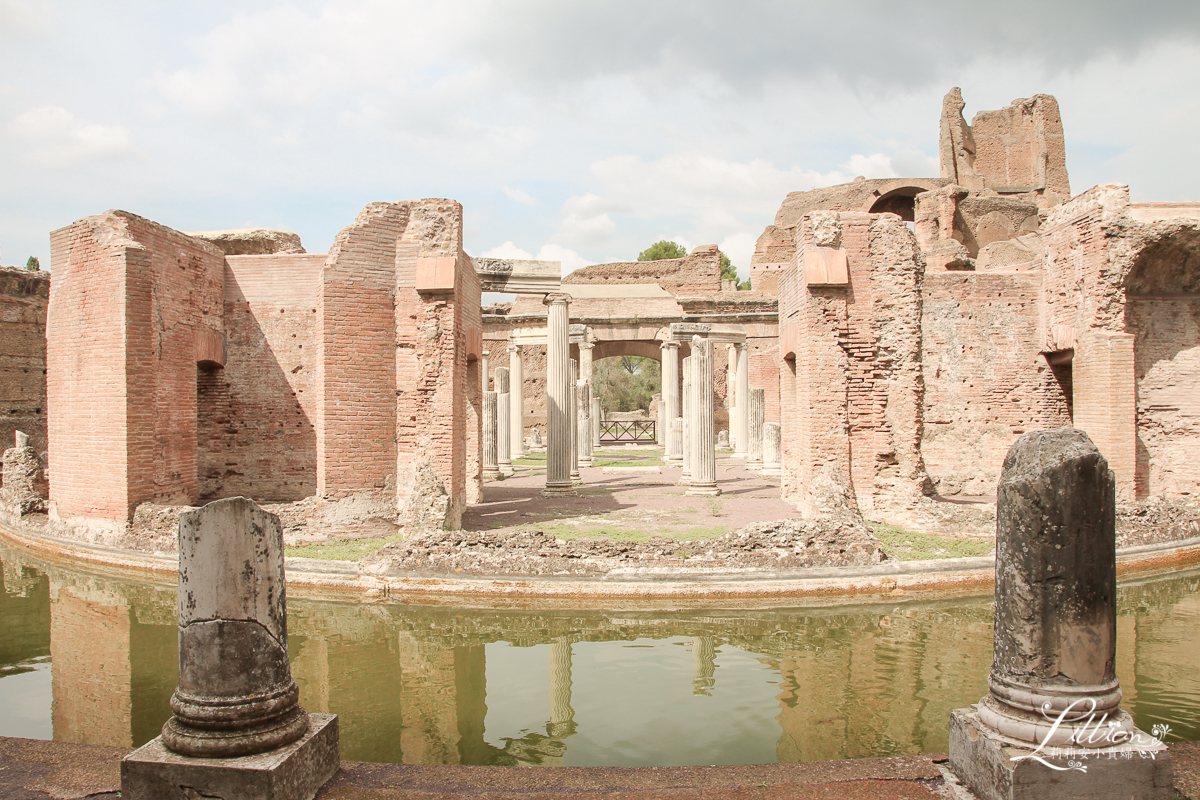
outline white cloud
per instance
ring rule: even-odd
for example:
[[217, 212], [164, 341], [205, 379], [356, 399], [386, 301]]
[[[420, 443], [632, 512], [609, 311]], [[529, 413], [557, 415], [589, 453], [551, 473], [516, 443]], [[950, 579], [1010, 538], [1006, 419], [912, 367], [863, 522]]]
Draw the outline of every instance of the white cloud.
[[529, 252], [517, 247], [511, 240], [482, 252], [480, 257], [520, 260], [530, 260], [534, 258]]
[[501, 191], [511, 199], [516, 202], [521, 204], [530, 206], [537, 205], [537, 201], [530, 195], [520, 189], [504, 186]]
[[597, 263], [586, 259], [573, 250], [551, 243], [542, 246], [537, 255], [537, 260], [560, 261], [562, 266], [561, 274], [565, 276], [576, 269]]
[[29, 159], [38, 163], [60, 164], [109, 159], [131, 153], [133, 149], [128, 130], [123, 127], [82, 122], [66, 109], [56, 106], [43, 106], [24, 111], [11, 122], [10, 130], [28, 143], [25, 154]]

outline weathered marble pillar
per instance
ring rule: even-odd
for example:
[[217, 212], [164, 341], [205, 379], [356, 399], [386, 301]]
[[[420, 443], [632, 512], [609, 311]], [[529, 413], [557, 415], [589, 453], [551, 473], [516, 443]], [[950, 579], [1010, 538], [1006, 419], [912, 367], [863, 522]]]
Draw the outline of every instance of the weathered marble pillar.
[[600, 439], [602, 415], [602, 410], [599, 397], [593, 395], [592, 400], [591, 418], [592, 422], [592, 436], [593, 448], [598, 448], [600, 445]]
[[731, 426], [731, 432], [734, 448], [734, 457], [746, 458], [748, 450], [748, 441], [750, 405], [749, 374], [749, 351], [746, 343], [738, 343], [736, 347], [737, 351], [736, 398], [737, 406], [734, 417], [737, 423]]
[[547, 473], [543, 494], [547, 496], [575, 495], [570, 475], [572, 466], [571, 443], [571, 361], [569, 357], [569, 306], [570, 296], [564, 293], [547, 294], [544, 302], [548, 307], [547, 341]]
[[520, 346], [515, 344], [509, 344], [508, 349], [510, 360], [510, 394], [509, 407], [510, 423], [509, 428], [510, 450], [510, 459], [515, 459], [524, 455], [524, 406], [523, 397], [524, 385], [522, 352]]
[[496, 412], [497, 416], [496, 426], [497, 434], [497, 440], [496, 447], [498, 468], [502, 476], [512, 475], [512, 460], [510, 438], [510, 385], [508, 368], [498, 366], [495, 371], [495, 390], [497, 406]]
[[781, 425], [777, 423], [765, 423], [763, 427], [763, 462], [762, 473], [769, 475], [781, 475]]
[[237, 496], [183, 512], [179, 525], [178, 623], [179, 627], [179, 684], [171, 699], [172, 718], [164, 725], [162, 736], [128, 755], [122, 762], [122, 797], [132, 799], [185, 796], [234, 797], [309, 798], [339, 768], [337, 716], [308, 714], [299, 705], [299, 690], [291, 674], [288, 657], [283, 538], [279, 518], [259, 508], [252, 500]]
[[[669, 420], [668, 439], [668, 447], [682, 454], [683, 448], [683, 421], [681, 417], [676, 417]], [[679, 462], [682, 463], [682, 457]]]
[[655, 405], [656, 414], [655, 419], [656, 444], [665, 448], [667, 440], [667, 425], [666, 402], [660, 399]]
[[694, 399], [692, 389], [694, 383], [692, 369], [694, 363], [693, 356], [688, 356], [682, 360], [682, 402], [681, 463], [682, 469], [679, 485], [687, 485], [691, 482], [692, 464], [692, 442], [691, 435], [694, 424], [693, 420], [695, 413]]
[[736, 386], [737, 364], [737, 348], [736, 344], [731, 343], [726, 346], [727, 350], [726, 391], [726, 406], [728, 410], [728, 431], [726, 435], [727, 446], [732, 447], [736, 440], [736, 405], [737, 401]]
[[988, 680], [989, 694], [976, 706], [951, 712], [949, 758], [954, 771], [980, 798], [1047, 797], [1094, 798], [1171, 797], [1171, 766], [1165, 746], [1137, 730], [1129, 714], [1120, 707], [1121, 691], [1114, 669], [1116, 645], [1115, 480], [1106, 460], [1085, 433], [1074, 428], [1026, 433], [1008, 450], [998, 488], [993, 667]]
[[691, 478], [686, 495], [718, 495], [720, 491], [716, 484], [715, 436], [714, 421], [714, 371], [712, 342], [704, 337], [694, 336], [692, 342], [692, 387], [692, 417], [690, 459], [691, 465]]
[[590, 328], [586, 328], [584, 338], [579, 344], [579, 379], [591, 382], [593, 377], [593, 354], [594, 344], [591, 340], [592, 333]]
[[489, 359], [490, 351], [484, 350], [481, 356], [481, 373], [482, 391], [488, 391], [491, 389], [490, 382]]
[[498, 461], [498, 399], [496, 393], [492, 391], [485, 391], [483, 395], [482, 414], [482, 479], [486, 481], [496, 480], [501, 477]]
[[763, 460], [763, 432], [765, 407], [765, 390], [756, 388], [750, 390], [748, 394], [748, 401], [749, 412], [747, 421], [748, 425], [746, 439], [746, 461], [749, 468], [761, 467]]
[[592, 467], [592, 436], [590, 382], [581, 378], [576, 385], [578, 412], [577, 424], [578, 428], [577, 436], [578, 462], [579, 467]]
[[575, 359], [570, 359], [570, 423], [571, 427], [570, 448], [571, 457], [570, 464], [570, 477], [573, 483], [580, 480], [579, 466], [580, 454], [580, 444], [578, 434], [579, 411], [578, 404], [578, 365]]
[[[662, 343], [662, 367], [661, 371], [662, 393], [667, 409], [667, 417], [670, 421], [682, 416], [682, 409], [679, 392], [679, 343], [671, 339]], [[673, 467], [682, 464], [682, 438], [676, 443], [672, 438], [668, 437], [665, 461]]]
[[550, 703], [550, 715], [548, 734], [555, 738], [565, 738], [575, 731], [574, 712], [572, 705], [572, 662], [571, 641], [564, 637], [553, 642], [549, 648], [549, 659], [550, 663], [549, 678], [551, 692]]

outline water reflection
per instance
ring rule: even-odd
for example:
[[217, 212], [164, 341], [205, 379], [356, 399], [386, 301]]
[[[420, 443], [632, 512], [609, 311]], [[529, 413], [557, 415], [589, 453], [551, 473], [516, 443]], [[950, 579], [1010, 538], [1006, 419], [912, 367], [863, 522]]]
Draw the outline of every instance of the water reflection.
[[[977, 600], [885, 606], [749, 611], [613, 612], [591, 611], [484, 611], [381, 604], [332, 603], [298, 600], [289, 603], [291, 665], [306, 709], [340, 714], [344, 759], [442, 764], [645, 765], [747, 763], [864, 757], [946, 749], [948, 712], [982, 697], [991, 658], [991, 604]], [[0, 606], [0, 733], [135, 747], [156, 735], [169, 714], [168, 701], [177, 679], [174, 590], [106, 578], [46, 565], [0, 547], [3, 581]], [[1186, 575], [1121, 588], [1117, 666], [1129, 708], [1143, 729], [1160, 722], [1172, 725], [1174, 739], [1200, 736], [1200, 678], [1194, 669], [1200, 647], [1193, 634], [1200, 619], [1200, 577]]]

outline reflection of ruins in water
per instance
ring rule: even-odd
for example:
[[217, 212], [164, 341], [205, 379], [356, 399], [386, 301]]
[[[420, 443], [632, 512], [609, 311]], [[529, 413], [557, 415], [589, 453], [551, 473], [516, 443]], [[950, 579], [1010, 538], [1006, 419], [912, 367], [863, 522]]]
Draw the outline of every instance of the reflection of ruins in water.
[[[672, 677], [697, 704], [711, 703], [734, 684], [719, 667], [739, 651], [762, 669], [761, 719], [775, 719], [776, 756], [781, 762], [944, 750], [949, 710], [982, 697], [991, 660], [991, 604], [982, 600], [820, 609], [648, 612], [462, 610], [451, 608], [293, 600], [289, 605], [290, 653], [303, 704], [309, 711], [340, 713], [345, 759], [436, 764], [563, 764], [573, 736], [594, 732], [592, 717], [579, 717], [580, 655], [592, 643], [642, 640], [681, 645], [666, 652], [690, 655], [690, 662]], [[134, 746], [154, 737], [169, 714], [168, 701], [176, 682], [175, 590], [125, 582], [47, 566], [0, 548], [4, 580], [0, 601], [0, 672], [49, 653], [53, 660], [53, 731], [56, 740]], [[1200, 736], [1200, 681], [1192, 668], [1200, 652], [1192, 633], [1200, 616], [1200, 578], [1193, 576], [1121, 588], [1118, 667], [1127, 702], [1142, 726], [1165, 721], [1184, 740]], [[486, 726], [489, 696], [501, 703], [512, 687], [487, 684], [487, 646], [505, 642], [517, 648], [545, 648], [548, 683], [540, 690], [548, 715], [541, 730], [495, 731]], [[663, 677], [639, 672], [627, 681], [652, 682]], [[630, 718], [628, 736], [635, 739], [640, 721]], [[738, 697], [739, 704], [755, 705], [754, 697]]]

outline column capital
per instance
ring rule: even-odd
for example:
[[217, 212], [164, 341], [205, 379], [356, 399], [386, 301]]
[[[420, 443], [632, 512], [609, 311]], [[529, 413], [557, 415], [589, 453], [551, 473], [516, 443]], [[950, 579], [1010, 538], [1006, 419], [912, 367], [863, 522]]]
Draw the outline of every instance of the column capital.
[[512, 342], [509, 342], [506, 347], [506, 352], [510, 354], [516, 353], [520, 353], [520, 345]]
[[590, 350], [594, 348], [594, 343], [589, 341], [585, 340], [579, 343], [578, 342], [578, 347], [582, 349]]
[[659, 344], [661, 349], [678, 349], [681, 343], [675, 340], [669, 339]]
[[568, 305], [573, 298], [570, 294], [561, 292], [556, 292], [554, 293], [547, 293], [543, 300], [543, 304], [548, 305], [559, 304]]

